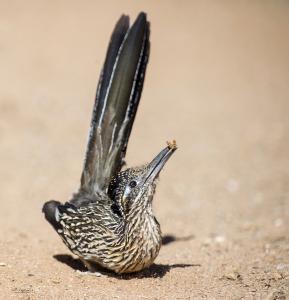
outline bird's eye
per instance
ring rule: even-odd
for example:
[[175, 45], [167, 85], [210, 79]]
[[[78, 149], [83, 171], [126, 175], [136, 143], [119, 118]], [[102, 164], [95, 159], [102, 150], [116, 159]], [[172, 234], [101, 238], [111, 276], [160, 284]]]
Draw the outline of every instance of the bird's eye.
[[129, 187], [132, 188], [136, 187], [137, 183], [135, 180], [133, 180], [129, 183]]

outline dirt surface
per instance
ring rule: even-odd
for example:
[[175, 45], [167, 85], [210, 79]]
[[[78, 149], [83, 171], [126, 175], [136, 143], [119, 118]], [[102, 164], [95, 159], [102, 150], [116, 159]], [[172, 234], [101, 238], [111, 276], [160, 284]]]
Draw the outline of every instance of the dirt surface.
[[[0, 195], [1, 199], [0, 222], [0, 299], [289, 299], [289, 121], [289, 5], [287, 1], [15, 1], [0, 1], [0, 133], [1, 142]], [[98, 277], [84, 274], [82, 265], [70, 253], [43, 217], [40, 207], [49, 199], [67, 200], [78, 187], [96, 85], [112, 28], [122, 12], [127, 13], [134, 18], [140, 10], [146, 11], [151, 22], [152, 51], [142, 99], [132, 134], [127, 157], [128, 165], [140, 164], [149, 160], [173, 137], [180, 147], [162, 173], [154, 204], [155, 212], [162, 227], [165, 242], [155, 263], [150, 269], [136, 275]]]

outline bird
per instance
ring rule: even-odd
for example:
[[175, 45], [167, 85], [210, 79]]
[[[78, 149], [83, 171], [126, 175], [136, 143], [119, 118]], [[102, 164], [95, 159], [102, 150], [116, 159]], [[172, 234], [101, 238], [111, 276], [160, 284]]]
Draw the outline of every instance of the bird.
[[98, 84], [92, 115], [87, 148], [78, 191], [72, 195], [71, 199], [63, 204], [55, 200], [50, 200], [43, 205], [42, 211], [46, 219], [52, 226], [72, 253], [79, 257], [89, 271], [94, 272], [100, 267], [118, 274], [138, 272], [150, 266], [158, 255], [161, 245], [161, 232], [160, 225], [153, 213], [152, 204], [159, 175], [164, 166], [177, 148], [176, 141], [169, 142], [149, 163], [136, 167], [124, 168], [126, 150], [142, 91], [150, 49], [150, 26], [145, 13], [141, 11], [131, 27], [128, 16], [122, 15], [116, 24], [112, 34]]

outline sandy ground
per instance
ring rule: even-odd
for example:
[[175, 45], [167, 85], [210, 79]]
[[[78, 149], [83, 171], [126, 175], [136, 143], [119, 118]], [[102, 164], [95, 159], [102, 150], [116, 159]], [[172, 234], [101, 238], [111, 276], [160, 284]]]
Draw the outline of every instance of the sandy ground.
[[[1, 163], [0, 174], [0, 299], [289, 299], [289, 158], [289, 100], [289, 2], [282, 1], [82, 1], [0, 1], [0, 114]], [[180, 148], [162, 173], [155, 201], [155, 212], [161, 224], [165, 242], [153, 267], [139, 274], [119, 277], [109, 276], [98, 277], [81, 274], [83, 267], [70, 253], [43, 217], [40, 207], [49, 199], [67, 200], [78, 187], [96, 84], [112, 28], [121, 13], [128, 13], [134, 18], [140, 10], [146, 11], [152, 26], [152, 51], [143, 95], [128, 151], [127, 161], [131, 166], [149, 161], [164, 145], [166, 140], [175, 138]]]

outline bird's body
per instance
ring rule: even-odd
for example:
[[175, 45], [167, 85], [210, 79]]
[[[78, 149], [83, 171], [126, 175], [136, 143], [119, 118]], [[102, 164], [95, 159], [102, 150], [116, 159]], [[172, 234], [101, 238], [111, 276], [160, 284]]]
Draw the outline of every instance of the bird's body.
[[82, 259], [88, 268], [95, 264], [118, 273], [124, 273], [140, 271], [151, 264], [158, 254], [161, 246], [161, 233], [160, 226], [152, 212], [152, 202], [156, 185], [155, 181], [164, 165], [176, 148], [175, 143], [169, 145], [164, 149], [148, 164], [142, 166], [121, 171], [125, 151], [137, 108], [142, 88], [149, 50], [149, 26], [145, 14], [141, 13], [132, 27], [128, 30], [128, 17], [121, 17], [113, 33], [104, 68], [100, 81], [93, 113], [91, 129], [85, 163], [81, 179], [81, 185], [78, 193], [74, 195], [70, 201], [63, 204], [53, 200], [45, 203], [43, 209], [46, 218], [51, 224], [71, 251]]
[[89, 203], [78, 208], [69, 203], [57, 206], [58, 214], [57, 218], [60, 226], [57, 231], [68, 248], [75, 254], [84, 260], [87, 267], [92, 269], [95, 263], [107, 269], [112, 270], [117, 273], [136, 272], [150, 265], [154, 260], [158, 254], [161, 244], [161, 233], [159, 225], [152, 213], [151, 209], [144, 210], [140, 213], [132, 208], [133, 213], [129, 215], [124, 219], [117, 210], [118, 208], [114, 207], [115, 203], [105, 194], [92, 197], [89, 195], [80, 195], [78, 194], [74, 196], [85, 200]]

